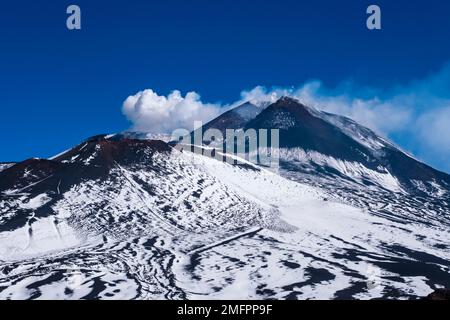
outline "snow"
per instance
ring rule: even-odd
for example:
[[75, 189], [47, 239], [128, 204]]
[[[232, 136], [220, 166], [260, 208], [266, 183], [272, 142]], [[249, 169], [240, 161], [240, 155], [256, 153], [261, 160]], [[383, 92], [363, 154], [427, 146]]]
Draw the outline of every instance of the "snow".
[[50, 160], [54, 160], [70, 151], [72, 149], [68, 149], [55, 155], [47, 159]]
[[[104, 180], [86, 180], [64, 191], [50, 208], [55, 214], [43, 219], [32, 215], [28, 224], [13, 231], [0, 232], [0, 270], [12, 270], [9, 276], [0, 277], [0, 298], [24, 299], [36, 294], [37, 289], [30, 289], [30, 284], [39, 283], [40, 299], [78, 299], [92, 294], [94, 281], [102, 281], [107, 288], [97, 294], [100, 298], [179, 299], [248, 299], [277, 298], [328, 299], [356, 297], [362, 299], [382, 297], [393, 288], [403, 294], [425, 295], [431, 291], [430, 280], [424, 275], [402, 275], [382, 263], [417, 263], [415, 257], [390, 248], [395, 246], [449, 261], [450, 253], [435, 244], [450, 244], [450, 236], [445, 225], [405, 220], [408, 215], [394, 219], [381, 211], [398, 213], [394, 201], [383, 202], [375, 208], [378, 215], [369, 210], [340, 200], [331, 192], [286, 178], [263, 168], [255, 167], [246, 160], [247, 168], [224, 163], [201, 155], [174, 150], [170, 155], [157, 153], [149, 155], [148, 163], [129, 166], [117, 163]], [[367, 177], [387, 190], [397, 190], [395, 181], [390, 180], [389, 173], [373, 172], [354, 163], [340, 161], [317, 154], [307, 154], [297, 150], [283, 155], [291, 160], [300, 156], [321, 164], [331, 166], [358, 181]], [[0, 201], [0, 210], [6, 210], [10, 206], [32, 211], [48, 205], [51, 193], [43, 193], [31, 197], [25, 194]], [[58, 275], [57, 279], [49, 279], [49, 275]], [[344, 294], [351, 289], [356, 292]]]
[[403, 192], [401, 185], [397, 178], [392, 175], [386, 168], [379, 168], [380, 171], [376, 171], [368, 168], [358, 162], [353, 162], [339, 159], [313, 151], [306, 151], [300, 148], [279, 148], [277, 156], [282, 160], [308, 165], [315, 164], [324, 167], [332, 168], [344, 175], [362, 184], [364, 179], [366, 179], [392, 192]]
[[1, 172], [13, 166], [15, 164], [13, 163], [0, 163], [0, 172]]
[[33, 257], [41, 256], [56, 251], [74, 247], [80, 244], [80, 240], [78, 239], [75, 231], [64, 220], [60, 221], [56, 224], [53, 217], [44, 218], [38, 219], [29, 226], [28, 225], [13, 231], [0, 232], [0, 260], [7, 261], [21, 260]]
[[427, 182], [422, 181], [418, 180], [411, 180], [412, 184], [419, 190], [425, 193], [439, 198], [442, 197], [448, 193], [448, 191], [446, 190], [439, 184], [434, 180]]
[[44, 205], [50, 201], [51, 199], [48, 195], [44, 193], [45, 194], [41, 194], [31, 199], [27, 202], [26, 203], [22, 203], [19, 207], [22, 209], [36, 209]]
[[[218, 177], [242, 195], [264, 207], [275, 208], [280, 214], [279, 219], [294, 227], [283, 233], [271, 231], [270, 228], [264, 229], [260, 234], [272, 237], [287, 247], [300, 248], [311, 255], [320, 257], [324, 261], [344, 263], [333, 256], [346, 247], [353, 248], [363, 248], [366, 253], [385, 255], [384, 243], [396, 244], [420, 251], [425, 251], [435, 256], [442, 256], [442, 252], [429, 243], [421, 242], [419, 235], [425, 235], [429, 239], [445, 237], [444, 243], [450, 243], [450, 236], [442, 230], [429, 228], [423, 225], [412, 225], [406, 226], [402, 223], [394, 223], [387, 219], [375, 216], [363, 210], [340, 203], [322, 200], [328, 196], [319, 190], [290, 181], [264, 170], [259, 174], [249, 171], [243, 172], [230, 166], [196, 155], [193, 160], [201, 162], [201, 166]], [[214, 266], [221, 264], [216, 260], [221, 256], [237, 257], [245, 261], [244, 252], [249, 253], [249, 248], [257, 245], [253, 239], [241, 238], [229, 248], [223, 246], [205, 254], [205, 267], [201, 269], [203, 283], [194, 282], [180, 265], [177, 272], [181, 274], [180, 280], [189, 292], [197, 292], [189, 298], [202, 298], [204, 293], [210, 297], [224, 299], [231, 298], [246, 299], [257, 298], [254, 288], [256, 279], [250, 281], [248, 276], [258, 271], [255, 257], [247, 266], [233, 270], [232, 274], [227, 275], [235, 280], [222, 291], [216, 292], [212, 291], [213, 286], [223, 286], [223, 277], [214, 271]], [[352, 279], [324, 263], [315, 262], [317, 268], [324, 268], [334, 275], [334, 280], [323, 283], [322, 291], [319, 286], [309, 287], [309, 291], [301, 290], [301, 298], [329, 299], [334, 297], [333, 293], [343, 289], [351, 284]], [[269, 250], [273, 259], [272, 264], [269, 263], [268, 271], [258, 283], [264, 283], [279, 287], [281, 282], [299, 282], [302, 277], [297, 271], [280, 275], [279, 261], [285, 256], [280, 248], [276, 249], [261, 245], [262, 250]], [[409, 289], [406, 285], [402, 288], [423, 294], [431, 290], [427, 283], [411, 277]], [[343, 262], [351, 269], [360, 274], [367, 274], [367, 265], [372, 262], [368, 259], [359, 263]], [[378, 287], [378, 293], [369, 290], [360, 298], [382, 296], [382, 288], [393, 283], [383, 278]], [[303, 265], [308, 265], [304, 256], [295, 261]], [[446, 259], [450, 259], [450, 254], [446, 254]], [[258, 255], [259, 252], [254, 252], [250, 255]], [[383, 277], [390, 276], [386, 271]], [[267, 257], [264, 265], [268, 265]], [[210, 285], [204, 285], [210, 281]]]

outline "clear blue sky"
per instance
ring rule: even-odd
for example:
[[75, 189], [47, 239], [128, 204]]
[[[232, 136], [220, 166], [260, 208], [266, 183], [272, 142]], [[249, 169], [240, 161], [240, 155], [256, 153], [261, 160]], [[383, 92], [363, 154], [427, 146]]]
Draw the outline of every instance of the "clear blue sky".
[[[127, 96], [145, 88], [151, 88], [165, 95], [174, 89], [199, 92], [205, 102], [231, 102], [238, 99], [240, 91], [259, 85], [296, 86], [312, 78], [321, 80], [330, 87], [350, 78], [361, 85], [382, 88], [411, 81], [437, 71], [450, 59], [450, 2], [439, 0], [414, 1], [296, 0], [227, 1], [223, 0], [105, 1], [41, 1], [3, 1], [0, 8], [0, 132], [1, 138], [0, 161], [16, 161], [31, 157], [46, 157], [63, 150], [94, 134], [122, 131], [130, 126], [121, 112], [121, 104]], [[371, 3], [381, 5], [383, 30], [370, 33], [365, 27], [366, 8]], [[66, 9], [69, 4], [78, 4], [82, 11], [82, 31], [66, 30]]]

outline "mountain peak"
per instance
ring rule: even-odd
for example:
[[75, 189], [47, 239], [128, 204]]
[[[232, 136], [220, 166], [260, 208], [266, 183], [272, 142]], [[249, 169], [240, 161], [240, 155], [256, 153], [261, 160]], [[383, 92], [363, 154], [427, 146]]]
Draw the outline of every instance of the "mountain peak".
[[292, 103], [300, 103], [298, 99], [288, 96], [283, 96], [276, 102]]
[[266, 113], [270, 113], [274, 112], [277, 113], [281, 112], [289, 114], [295, 118], [308, 118], [312, 116], [312, 108], [303, 104], [303, 103], [296, 99], [292, 97], [287, 96], [283, 96], [274, 103], [268, 106], [265, 110]]
[[280, 107], [292, 107], [294, 106], [298, 108], [300, 107], [309, 110], [313, 108], [311, 107], [306, 105], [298, 99], [293, 97], [287, 96], [283, 96], [277, 100], [274, 104]]

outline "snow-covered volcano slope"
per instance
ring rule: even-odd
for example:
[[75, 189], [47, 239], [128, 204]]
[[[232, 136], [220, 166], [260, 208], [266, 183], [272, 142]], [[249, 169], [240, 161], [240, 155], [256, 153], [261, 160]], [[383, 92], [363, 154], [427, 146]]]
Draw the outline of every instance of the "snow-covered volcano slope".
[[[324, 177], [333, 181], [340, 180], [347, 185], [352, 183], [354, 188], [369, 187], [396, 192], [403, 191], [423, 197], [444, 197], [450, 200], [450, 176], [432, 168], [414, 158], [400, 149], [392, 143], [379, 136], [371, 130], [346, 117], [321, 111], [306, 105], [299, 101], [290, 97], [282, 97], [274, 103], [268, 104], [259, 108], [248, 103], [223, 114], [205, 125], [200, 129], [204, 132], [208, 129], [216, 129], [225, 137], [225, 128], [246, 131], [252, 129], [279, 129], [279, 142], [280, 148], [279, 152], [281, 168], [291, 173], [309, 175], [313, 181], [320, 177]], [[226, 145], [234, 142], [215, 137], [214, 141], [203, 141], [203, 143], [212, 145], [217, 149], [226, 150]], [[237, 117], [235, 112], [245, 110], [247, 117]]]
[[[184, 272], [183, 283], [194, 293], [193, 297], [201, 298], [205, 294], [220, 298], [346, 298], [402, 297], [421, 295], [437, 284], [449, 285], [450, 254], [442, 252], [442, 243], [449, 244], [448, 227], [437, 227], [416, 223], [408, 224], [374, 215], [367, 211], [330, 200], [330, 195], [318, 189], [305, 186], [263, 170], [256, 176], [251, 172], [242, 172], [238, 169], [209, 159], [199, 158], [208, 170], [230, 184], [233, 188], [261, 205], [277, 212], [286, 232], [280, 232], [275, 228], [265, 228], [256, 233], [200, 252], [194, 258], [189, 256], [189, 272]], [[192, 282], [193, 277], [202, 281]], [[224, 270], [230, 270], [232, 275], [228, 274]]]
[[0, 172], [14, 165], [14, 163], [0, 163]]
[[389, 209], [389, 203], [380, 203], [380, 214], [358, 205], [350, 206], [323, 189], [305, 185], [251, 165], [232, 165], [192, 153], [176, 151], [163, 142], [130, 140], [98, 136], [49, 161], [34, 159], [0, 172], [0, 298], [134, 298], [138, 299], [161, 298], [177, 299], [186, 298], [338, 298], [413, 297], [426, 295], [437, 286], [450, 286], [450, 264], [448, 224], [398, 219], [383, 213]]

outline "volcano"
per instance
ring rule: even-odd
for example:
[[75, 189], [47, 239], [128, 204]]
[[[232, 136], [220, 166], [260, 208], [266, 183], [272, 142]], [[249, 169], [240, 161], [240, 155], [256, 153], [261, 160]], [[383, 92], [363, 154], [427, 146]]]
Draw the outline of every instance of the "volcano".
[[[17, 299], [196, 299], [200, 298], [223, 299], [412, 299], [425, 296], [442, 287], [450, 287], [450, 177], [415, 159], [384, 138], [348, 118], [320, 111], [289, 97], [284, 97], [273, 103], [263, 106], [246, 103], [223, 114], [202, 127], [222, 131], [229, 129], [280, 129], [279, 168], [274, 170], [240, 159], [240, 163], [227, 163], [185, 149], [181, 151], [172, 143], [151, 139], [145, 134], [97, 135], [50, 159], [32, 159], [0, 166], [0, 298]], [[219, 141], [223, 147], [229, 142]]]

